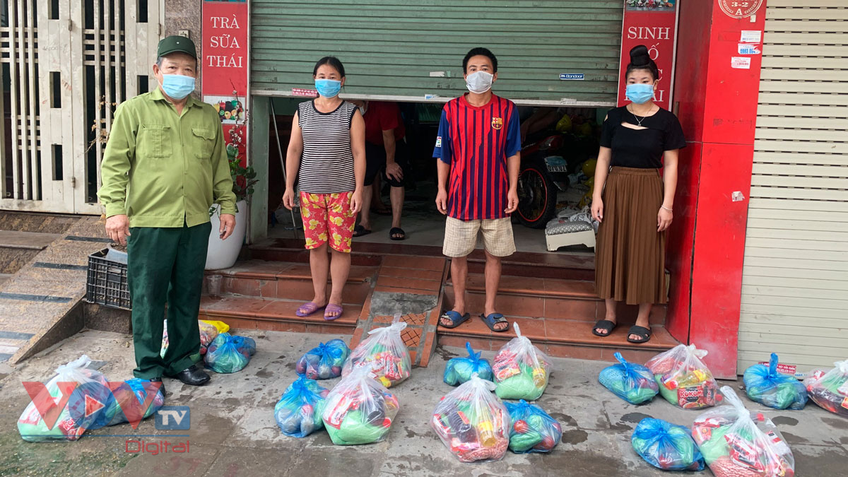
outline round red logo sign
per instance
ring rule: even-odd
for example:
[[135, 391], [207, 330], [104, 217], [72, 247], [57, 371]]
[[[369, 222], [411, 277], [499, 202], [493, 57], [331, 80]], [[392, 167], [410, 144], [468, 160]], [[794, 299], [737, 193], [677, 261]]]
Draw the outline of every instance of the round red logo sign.
[[718, 0], [719, 6], [724, 13], [730, 17], [740, 19], [749, 17], [757, 13], [765, 0]]

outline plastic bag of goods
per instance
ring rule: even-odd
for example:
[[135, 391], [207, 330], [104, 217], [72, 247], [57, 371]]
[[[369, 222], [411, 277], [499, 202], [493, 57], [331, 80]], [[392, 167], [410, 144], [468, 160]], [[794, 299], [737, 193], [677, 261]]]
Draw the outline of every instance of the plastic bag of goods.
[[553, 369], [548, 357], [532, 344], [528, 338], [522, 336], [518, 324], [514, 322], [513, 327], [517, 336], [510, 341], [500, 349], [495, 357], [493, 369], [496, 385], [496, 395], [503, 399], [525, 399], [531, 401], [538, 399], [543, 393], [547, 386], [550, 373]]
[[711, 471], [718, 477], [794, 477], [794, 456], [782, 436], [772, 422], [761, 414], [754, 414], [748, 411], [731, 387], [725, 386], [721, 388], [726, 405], [709, 410], [699, 416], [693, 424], [692, 435]]
[[[114, 416], [108, 425], [116, 425], [134, 421], [138, 422], [151, 416], [165, 404], [165, 397], [162, 391], [161, 383], [153, 383], [148, 380], [135, 378], [123, 382], [120, 386], [112, 391], [114, 398], [113, 402], [116, 407]], [[132, 406], [130, 399], [135, 399], [139, 406]]]
[[342, 375], [346, 376], [355, 368], [364, 363], [369, 364], [378, 380], [387, 388], [396, 385], [410, 377], [412, 365], [409, 352], [401, 336], [401, 332], [407, 327], [406, 323], [400, 321], [400, 315], [395, 315], [394, 319], [390, 326], [377, 328], [371, 330], [368, 337], [363, 341], [351, 352], [350, 357], [343, 369]]
[[799, 381], [793, 376], [783, 374], [778, 372], [778, 356], [772, 352], [768, 366], [760, 364], [749, 367], [744, 373], [743, 379], [746, 392], [749, 398], [766, 406], [778, 409], [791, 409], [796, 410], [803, 409], [808, 399], [807, 391], [803, 383]]
[[652, 373], [647, 367], [626, 361], [617, 351], [613, 356], [620, 362], [602, 370], [599, 374], [598, 380], [605, 387], [613, 393], [631, 404], [637, 405], [651, 400], [659, 392], [658, 385]]
[[329, 390], [320, 386], [317, 382], [304, 376], [300, 375], [284, 392], [275, 407], [275, 419], [283, 434], [288, 436], [302, 438], [323, 427], [322, 415]]
[[660, 469], [678, 471], [687, 470], [700, 471], [704, 469], [705, 463], [704, 459], [686, 427], [669, 423], [663, 420], [651, 418], [645, 418], [638, 423], [631, 438], [631, 443], [635, 451], [649, 464]]
[[659, 393], [672, 404], [687, 409], [696, 409], [714, 406], [723, 400], [718, 390], [718, 386], [711, 372], [701, 360], [707, 354], [707, 350], [698, 350], [694, 344], [689, 346], [681, 344], [656, 356], [647, 362], [646, 366], [652, 372], [659, 387]]
[[467, 341], [466, 346], [469, 356], [452, 358], [447, 364], [444, 372], [443, 379], [446, 384], [454, 386], [467, 382], [473, 374], [477, 374], [479, 378], [486, 380], [493, 381], [494, 378], [492, 369], [488, 360], [480, 358], [481, 352], [474, 352], [470, 345]]
[[[209, 322], [202, 320], [198, 320], [201, 346], [199, 351], [200, 355], [205, 355], [208, 349], [209, 344], [217, 337], [219, 333], [224, 332], [229, 329], [229, 326], [219, 321], [213, 322]], [[167, 318], [164, 322], [162, 345], [160, 351], [160, 357], [164, 358], [169, 345], [168, 331], [167, 326]], [[227, 328], [223, 331], [218, 330], [225, 327]]]
[[373, 443], [384, 440], [399, 409], [398, 400], [375, 377], [369, 366], [359, 366], [350, 371], [332, 390], [328, 395], [322, 417], [324, 425], [335, 445], [352, 445]]
[[471, 379], [444, 396], [435, 408], [430, 425], [442, 441], [460, 461], [465, 462], [500, 460], [504, 456], [509, 445], [509, 434], [510, 417], [502, 401], [491, 392], [495, 387], [494, 383], [481, 379], [473, 374]]
[[560, 442], [562, 435], [562, 429], [560, 424], [538, 406], [530, 404], [524, 400], [520, 400], [518, 403], [504, 402], [510, 417], [510, 426], [509, 449], [515, 453], [549, 453]]
[[251, 357], [256, 351], [256, 346], [255, 342], [252, 338], [233, 335], [226, 333], [221, 333], [213, 340], [208, 349], [205, 359], [206, 365], [217, 373], [224, 374], [237, 372], [245, 368], [249, 362]]
[[[18, 429], [23, 440], [31, 442], [42, 442], [56, 440], [66, 440], [73, 441], [79, 439], [87, 429], [103, 427], [112, 420], [117, 409], [113, 402], [114, 398], [104, 375], [97, 371], [86, 367], [92, 362], [88, 356], [84, 355], [79, 358], [57, 368], [56, 373], [29, 403], [18, 420]], [[92, 399], [103, 405], [100, 411], [91, 412], [86, 406]], [[45, 416], [50, 420], [55, 419], [54, 424], [46, 423], [39, 408], [45, 411]], [[63, 407], [56, 409], [64, 401]]]
[[298, 374], [304, 375], [309, 379], [330, 379], [339, 377], [342, 373], [342, 368], [351, 352], [346, 343], [340, 339], [335, 339], [324, 343], [320, 343], [318, 347], [312, 349], [303, 355], [298, 361], [296, 365], [296, 370]]
[[834, 368], [830, 370], [815, 370], [803, 383], [806, 387], [810, 399], [819, 406], [833, 413], [848, 417], [848, 360], [834, 363]]

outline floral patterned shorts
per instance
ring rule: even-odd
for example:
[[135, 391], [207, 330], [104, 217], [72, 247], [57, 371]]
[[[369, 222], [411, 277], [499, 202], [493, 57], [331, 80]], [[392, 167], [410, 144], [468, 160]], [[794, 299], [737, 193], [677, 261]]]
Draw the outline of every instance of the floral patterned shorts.
[[306, 241], [306, 249], [315, 249], [328, 242], [331, 248], [341, 253], [350, 253], [356, 214], [354, 214], [351, 204], [352, 192], [325, 194], [319, 194], [300, 192], [301, 211]]

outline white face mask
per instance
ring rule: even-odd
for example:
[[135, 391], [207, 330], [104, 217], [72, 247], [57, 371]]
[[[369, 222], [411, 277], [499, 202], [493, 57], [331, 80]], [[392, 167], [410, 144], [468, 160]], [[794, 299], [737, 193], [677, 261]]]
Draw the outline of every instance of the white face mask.
[[359, 109], [360, 111], [363, 116], [366, 114], [368, 107], [367, 109], [367, 105], [359, 107]]
[[466, 84], [469, 91], [476, 94], [481, 94], [490, 90], [493, 82], [493, 75], [487, 72], [481, 71], [480, 71], [467, 75]]

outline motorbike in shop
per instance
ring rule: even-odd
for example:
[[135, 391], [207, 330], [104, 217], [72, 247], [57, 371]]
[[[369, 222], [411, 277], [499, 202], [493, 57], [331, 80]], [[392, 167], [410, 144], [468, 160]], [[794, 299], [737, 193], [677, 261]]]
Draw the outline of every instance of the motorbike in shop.
[[591, 133], [591, 129], [578, 136], [569, 132], [551, 131], [542, 134], [540, 139], [527, 143], [521, 150], [521, 166], [517, 185], [519, 200], [517, 215], [520, 223], [528, 228], [541, 229], [556, 215], [557, 193], [566, 191], [571, 186], [569, 176], [576, 172], [581, 163], [595, 155], [599, 147], [597, 137]]

